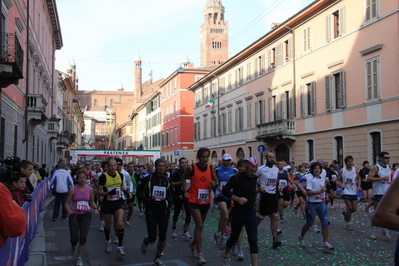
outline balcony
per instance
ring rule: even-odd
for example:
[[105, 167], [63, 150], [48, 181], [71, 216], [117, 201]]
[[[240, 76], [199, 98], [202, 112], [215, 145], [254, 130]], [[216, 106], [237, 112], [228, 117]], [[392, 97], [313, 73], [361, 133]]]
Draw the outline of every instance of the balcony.
[[56, 144], [56, 148], [59, 149], [64, 149], [68, 148], [69, 144], [69, 141], [68, 134], [67, 134], [64, 132], [63, 132], [58, 135], [58, 142]]
[[10, 33], [0, 32], [0, 88], [6, 87], [12, 84], [18, 84], [19, 80], [23, 78], [23, 51], [21, 47], [20, 43], [15, 33]]
[[295, 122], [294, 120], [286, 119], [282, 119], [284, 120], [280, 120], [267, 123], [259, 124], [257, 126], [257, 134], [256, 139], [265, 141], [267, 143], [282, 139], [286, 139], [294, 141], [296, 140], [295, 133]]
[[32, 122], [36, 122], [36, 124], [43, 124], [43, 126], [47, 119], [46, 115], [46, 111], [47, 103], [42, 94], [29, 94], [28, 97], [27, 112], [28, 110], [28, 120]]
[[58, 122], [59, 124], [59, 119], [53, 120], [53, 119], [51, 120], [47, 120], [46, 126], [47, 128], [47, 135], [50, 141], [51, 140], [57, 139], [59, 131], [59, 127]]

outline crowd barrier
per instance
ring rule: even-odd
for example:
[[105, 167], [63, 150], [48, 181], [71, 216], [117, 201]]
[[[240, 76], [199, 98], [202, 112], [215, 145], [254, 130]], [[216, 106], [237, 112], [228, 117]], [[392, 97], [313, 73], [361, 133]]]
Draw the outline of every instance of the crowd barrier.
[[25, 202], [23, 206], [27, 219], [26, 229], [25, 234], [15, 238], [8, 238], [5, 244], [0, 250], [0, 266], [22, 266], [28, 261], [29, 257], [29, 246], [35, 235], [38, 224], [39, 213], [44, 210], [44, 201], [48, 195], [49, 191], [50, 178], [46, 178], [40, 183], [39, 183], [36, 189], [32, 195], [32, 202]]

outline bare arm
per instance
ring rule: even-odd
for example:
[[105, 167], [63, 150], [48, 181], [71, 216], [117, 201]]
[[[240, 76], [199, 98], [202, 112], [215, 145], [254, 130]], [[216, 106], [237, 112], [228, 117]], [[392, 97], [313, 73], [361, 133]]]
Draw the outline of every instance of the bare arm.
[[340, 170], [337, 177], [336, 183], [337, 187], [338, 185], [342, 190], [344, 187], [342, 183], [342, 175], [343, 169], [340, 169]]
[[218, 179], [216, 173], [215, 169], [212, 166], [211, 168], [212, 174], [212, 178], [211, 185], [213, 188], [217, 188], [219, 185]]
[[375, 176], [378, 171], [378, 168], [375, 164], [371, 169], [371, 170], [367, 178], [367, 181], [372, 182], [374, 182], [384, 180], [389, 180], [389, 177], [375, 177]]
[[399, 209], [399, 179], [395, 179], [388, 189], [374, 213], [372, 220], [372, 225], [381, 227], [397, 231], [399, 231], [399, 215], [396, 213]]
[[98, 211], [97, 205], [95, 204], [94, 199], [94, 192], [93, 188], [90, 187], [90, 205], [95, 211], [94, 210], [95, 215], [98, 215], [99, 212]]
[[361, 180], [358, 169], [355, 169], [356, 173], [356, 178], [358, 185], [358, 190], [361, 191], [362, 190], [361, 187]]
[[186, 179], [190, 179], [192, 170], [192, 165], [189, 165], [185, 170], [185, 171], [182, 177], [181, 182], [183, 190], [184, 196], [187, 200], [188, 199], [187, 186], [187, 184]]

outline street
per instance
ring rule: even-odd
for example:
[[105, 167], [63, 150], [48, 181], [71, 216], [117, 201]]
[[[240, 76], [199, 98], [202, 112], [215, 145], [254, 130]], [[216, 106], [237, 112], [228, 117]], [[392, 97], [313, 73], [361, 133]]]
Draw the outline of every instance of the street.
[[[284, 213], [284, 223], [279, 226], [283, 231], [281, 236], [282, 246], [275, 250], [271, 249], [271, 240], [268, 217], [260, 224], [258, 233], [259, 239], [259, 265], [393, 265], [393, 251], [398, 236], [397, 232], [391, 232], [392, 237], [390, 241], [377, 230], [377, 241], [369, 238], [370, 217], [364, 212], [364, 202], [360, 205], [358, 211], [352, 217], [354, 231], [350, 232], [344, 229], [342, 212], [344, 205], [343, 200], [335, 200], [335, 209], [328, 208], [331, 223], [329, 232], [330, 238], [329, 242], [336, 248], [332, 253], [324, 251], [321, 234], [308, 231], [305, 237], [306, 247], [302, 249], [298, 242], [297, 237], [304, 222], [303, 218], [295, 214], [287, 208]], [[83, 258], [84, 265], [98, 266], [105, 265], [152, 265], [156, 250], [156, 244], [150, 245], [146, 255], [140, 254], [140, 249], [143, 238], [146, 234], [145, 217], [139, 217], [136, 208], [131, 221], [132, 227], [125, 227], [124, 245], [126, 254], [123, 258], [117, 255], [117, 244], [112, 244], [113, 249], [111, 253], [105, 253], [105, 238], [104, 233], [99, 231], [99, 217], [94, 215], [92, 221], [87, 244], [87, 248]], [[70, 248], [68, 222], [62, 222], [60, 218], [56, 222], [52, 221], [52, 212], [54, 200], [46, 208], [44, 218], [44, 225], [46, 237], [46, 252], [48, 265], [75, 265], [77, 258], [70, 255]], [[187, 266], [196, 265], [196, 259], [191, 257], [191, 253], [188, 247], [188, 243], [179, 236], [176, 240], [170, 236], [171, 228], [171, 223], [168, 232], [167, 242], [162, 259], [167, 266]], [[214, 243], [213, 238], [217, 224], [218, 210], [208, 214], [203, 233], [203, 253], [208, 265], [221, 265], [221, 252]], [[249, 265], [250, 261], [248, 245], [244, 235], [244, 251], [245, 259], [241, 262], [235, 261], [235, 256], [231, 255], [231, 265]], [[182, 220], [179, 219], [177, 229], [180, 234], [182, 231]], [[193, 235], [193, 225], [190, 225], [190, 234]], [[112, 228], [111, 235], [113, 240], [115, 235]]]

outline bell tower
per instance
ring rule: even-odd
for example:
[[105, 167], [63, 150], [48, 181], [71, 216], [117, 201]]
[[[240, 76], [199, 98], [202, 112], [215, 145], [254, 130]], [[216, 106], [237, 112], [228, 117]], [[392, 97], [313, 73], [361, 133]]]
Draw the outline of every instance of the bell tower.
[[203, 14], [204, 20], [201, 26], [201, 42], [200, 46], [201, 62], [201, 67], [211, 66], [213, 65], [217, 66], [225, 62], [228, 58], [228, 22], [224, 20], [225, 14], [225, 9], [220, 0], [207, 0], [204, 10]]

